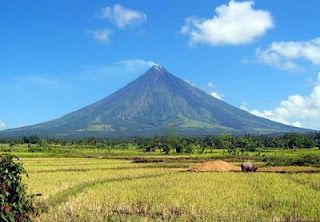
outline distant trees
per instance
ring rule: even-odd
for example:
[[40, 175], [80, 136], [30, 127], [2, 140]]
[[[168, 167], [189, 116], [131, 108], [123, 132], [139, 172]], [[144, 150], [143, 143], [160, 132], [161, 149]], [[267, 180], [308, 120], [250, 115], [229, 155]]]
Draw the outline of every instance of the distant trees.
[[315, 146], [316, 145], [314, 141], [309, 137], [305, 135], [297, 134], [288, 134], [283, 137], [283, 138], [286, 142], [287, 149], [288, 148], [292, 149], [297, 148], [310, 148]]
[[194, 152], [194, 149], [192, 144], [186, 144], [185, 153], [186, 153], [190, 154]]
[[314, 138], [314, 143], [315, 141], [316, 147], [318, 147], [320, 150], [320, 133], [319, 133], [317, 134], [316, 134]]
[[50, 142], [46, 139], [42, 139], [38, 142], [39, 146], [46, 148], [49, 147]]
[[37, 135], [32, 135], [30, 136], [24, 136], [23, 138], [23, 142], [27, 144], [38, 144], [40, 141], [40, 137]]
[[319, 138], [316, 142], [316, 148], [317, 146], [320, 150], [320, 140]]
[[26, 136], [22, 138], [13, 140], [11, 139], [6, 140], [2, 139], [0, 143], [9, 144], [10, 151], [17, 144], [28, 144], [30, 148], [35, 149], [34, 145], [38, 146], [37, 150], [40, 148], [54, 148], [55, 146], [68, 147], [72, 146], [76, 148], [86, 147], [87, 148], [112, 149], [128, 149], [131, 147], [135, 147], [144, 150], [148, 147], [152, 147], [166, 154], [173, 153], [181, 154], [184, 153], [198, 153], [211, 152], [215, 149], [222, 149], [227, 153], [234, 155], [235, 154], [245, 154], [245, 152], [254, 151], [261, 151], [266, 148], [279, 149], [294, 149], [318, 147], [320, 148], [320, 133], [304, 134], [290, 133], [282, 135], [273, 136], [269, 135], [244, 135], [240, 136], [226, 135], [217, 135], [198, 137], [177, 136], [173, 125], [169, 125], [168, 127], [166, 136], [162, 136], [146, 138], [141, 137], [131, 138], [114, 138], [110, 139], [93, 137], [77, 139], [67, 138], [41, 138], [37, 135]]
[[169, 152], [174, 149], [176, 152], [177, 153], [181, 153], [182, 149], [180, 148], [182, 148], [179, 143], [179, 139], [175, 131], [174, 125], [170, 124], [168, 127], [167, 132], [167, 138], [166, 143], [165, 143], [163, 148], [165, 153], [167, 154], [171, 153]]
[[165, 143], [164, 145], [163, 143], [162, 150], [165, 154], [169, 154], [171, 150], [171, 145], [170, 145], [167, 143]]
[[9, 145], [10, 151], [11, 153], [13, 150], [13, 148], [16, 143], [15, 141], [10, 141]]

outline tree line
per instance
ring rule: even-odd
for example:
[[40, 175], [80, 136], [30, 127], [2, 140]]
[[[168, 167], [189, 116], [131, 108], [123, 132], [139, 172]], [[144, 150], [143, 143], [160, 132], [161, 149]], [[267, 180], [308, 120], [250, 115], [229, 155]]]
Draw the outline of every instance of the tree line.
[[218, 135], [198, 137], [192, 137], [178, 136], [173, 129], [168, 129], [167, 135], [162, 137], [142, 138], [144, 137], [110, 139], [90, 137], [90, 138], [75, 139], [65, 138], [42, 138], [36, 135], [27, 136], [17, 139], [4, 139], [0, 140], [0, 143], [10, 144], [10, 147], [19, 144], [27, 144], [29, 145], [36, 144], [42, 147], [66, 146], [99, 148], [118, 149], [127, 149], [129, 144], [137, 147], [141, 149], [149, 149], [151, 151], [158, 149], [166, 153], [169, 153], [173, 151], [177, 153], [191, 153], [195, 150], [202, 152], [206, 150], [223, 149], [230, 153], [235, 152], [256, 151], [262, 149], [274, 148], [283, 149], [293, 149], [319, 147], [320, 149], [320, 133], [304, 134], [290, 133], [282, 135], [244, 135], [240, 136], [224, 135]]

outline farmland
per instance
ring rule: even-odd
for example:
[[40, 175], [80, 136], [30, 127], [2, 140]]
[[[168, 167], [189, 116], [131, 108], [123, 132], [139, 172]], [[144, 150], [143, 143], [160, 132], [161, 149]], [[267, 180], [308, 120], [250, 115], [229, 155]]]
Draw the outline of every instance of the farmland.
[[[221, 150], [215, 150], [210, 153], [188, 155], [165, 155], [158, 153], [149, 154], [133, 149], [122, 151], [109, 151], [84, 149], [77, 152], [66, 149], [62, 152], [29, 152], [23, 147], [18, 147], [12, 154], [20, 156], [30, 176], [23, 178], [30, 193], [43, 194], [36, 199], [43, 204], [45, 209], [36, 220], [41, 221], [278, 221], [282, 220], [293, 221], [318, 221], [320, 217], [320, 175], [318, 166], [268, 166], [257, 159], [257, 163], [260, 167], [258, 173], [226, 172], [188, 172], [185, 170], [195, 162], [202, 162], [209, 159], [224, 159], [238, 166], [241, 160], [224, 155]], [[270, 151], [264, 153], [270, 157], [281, 156], [286, 158], [297, 157], [308, 154], [315, 156], [319, 156], [319, 149], [304, 150]], [[160, 162], [138, 163], [131, 161], [138, 157], [144, 159], [156, 159]], [[256, 153], [247, 153], [244, 158], [255, 158]]]

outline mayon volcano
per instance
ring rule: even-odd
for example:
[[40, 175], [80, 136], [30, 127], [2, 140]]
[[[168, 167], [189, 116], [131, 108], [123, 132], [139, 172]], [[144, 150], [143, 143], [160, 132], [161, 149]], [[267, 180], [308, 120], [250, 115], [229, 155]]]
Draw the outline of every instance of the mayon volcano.
[[90, 136], [101, 137], [125, 137], [165, 135], [169, 125], [173, 125], [177, 133], [183, 135], [197, 135], [220, 134], [224, 133], [233, 134], [267, 134], [293, 132], [303, 132], [307, 130], [285, 125], [255, 116], [247, 112], [230, 105], [223, 101], [218, 99], [178, 78], [170, 73], [164, 68], [158, 65], [153, 67], [137, 79], [111, 95], [93, 104], [66, 115], [58, 119], [35, 125], [19, 128], [6, 130], [0, 133], [0, 137], [16, 137], [34, 134], [45, 137], [86, 137]]

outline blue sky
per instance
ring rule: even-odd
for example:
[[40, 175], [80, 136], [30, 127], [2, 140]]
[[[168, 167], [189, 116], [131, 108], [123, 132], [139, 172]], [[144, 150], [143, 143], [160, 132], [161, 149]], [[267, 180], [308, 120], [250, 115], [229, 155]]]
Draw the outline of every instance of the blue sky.
[[1, 2], [0, 25], [1, 29], [0, 42], [0, 129], [11, 128], [38, 123], [56, 118], [103, 98], [138, 77], [154, 63], [159, 63], [172, 73], [183, 79], [237, 107], [241, 108], [260, 116], [292, 125], [311, 128], [320, 129], [320, 16], [319, 12], [320, 4], [319, 0], [297, 1], [288, 0], [276, 1], [222, 1], [194, 0], [184, 1], [172, 0], [152, 1], [146, 0], [132, 1], [117, 1], [35, 0], [31, 1], [11, 0]]

